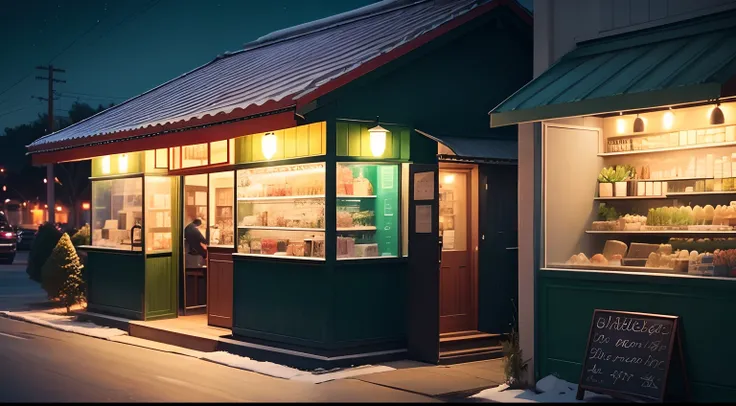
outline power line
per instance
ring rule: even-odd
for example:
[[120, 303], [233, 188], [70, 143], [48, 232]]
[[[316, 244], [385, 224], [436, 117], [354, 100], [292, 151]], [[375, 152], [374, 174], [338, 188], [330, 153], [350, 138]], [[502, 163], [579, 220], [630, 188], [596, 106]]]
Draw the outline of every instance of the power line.
[[19, 111], [24, 110], [31, 107], [37, 106], [37, 104], [30, 104], [23, 107], [18, 108], [8, 111], [1, 113], [0, 112], [0, 117], [2, 117]]
[[80, 39], [88, 34], [97, 27], [100, 22], [99, 18], [90, 28], [80, 35], [78, 36], [66, 47], [58, 53], [51, 59], [49, 60], [49, 64], [51, 64], [54, 60], [60, 56], [69, 49]]
[[33, 72], [32, 71], [23, 77], [19, 80], [14, 83], [9, 87], [0, 92], [0, 96], [1, 96], [19, 84], [24, 81], [29, 77], [31, 76]]
[[162, 0], [152, 0], [145, 8], [141, 10], [135, 11], [129, 14], [108, 30], [103, 33], [90, 43], [87, 45], [92, 45], [105, 36], [128, 21], [132, 21], [142, 16], [158, 4]]

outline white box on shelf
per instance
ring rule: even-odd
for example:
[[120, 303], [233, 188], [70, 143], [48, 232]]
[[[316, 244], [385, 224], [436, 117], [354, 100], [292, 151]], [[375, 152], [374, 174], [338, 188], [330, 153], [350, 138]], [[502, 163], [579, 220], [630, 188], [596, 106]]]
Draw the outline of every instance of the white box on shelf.
[[736, 141], [736, 126], [730, 126], [726, 128], [725, 135], [726, 142], [732, 142]]
[[622, 197], [627, 196], [627, 187], [628, 183], [626, 182], [615, 182], [615, 196], [620, 197]]
[[640, 182], [636, 182], [637, 188], [637, 196], [645, 196], [646, 194], [646, 182], [638, 181]]
[[613, 195], [613, 183], [599, 183], [599, 197], [612, 197]]
[[656, 196], [661, 196], [662, 194], [662, 183], [660, 182], [653, 182], [653, 195]]
[[696, 133], [697, 134], [695, 130], [688, 130], [688, 145], [692, 145], [696, 144], [697, 137]]
[[666, 182], [661, 182], [661, 192], [660, 196], [666, 196], [668, 189], [668, 182], [664, 181]]
[[646, 182], [646, 196], [652, 196], [654, 195], [653, 186], [653, 182]]

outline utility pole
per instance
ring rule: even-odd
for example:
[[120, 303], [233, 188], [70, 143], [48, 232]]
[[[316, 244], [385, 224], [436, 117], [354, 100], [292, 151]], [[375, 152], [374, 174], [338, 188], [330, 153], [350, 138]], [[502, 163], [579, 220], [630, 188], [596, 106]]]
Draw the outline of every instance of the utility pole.
[[[54, 72], [65, 73], [66, 70], [55, 68], [50, 64], [47, 66], [38, 66], [36, 69], [47, 71], [48, 77], [37, 76], [36, 79], [48, 81], [48, 96], [46, 100], [48, 101], [48, 118], [49, 122], [48, 127], [48, 134], [51, 134], [54, 130], [54, 109], [53, 105], [54, 97], [54, 83], [67, 83], [64, 80], [54, 79]], [[46, 177], [48, 217], [48, 221], [55, 224], [55, 201], [54, 190], [55, 186], [54, 167], [52, 162], [51, 164], [47, 164], [47, 177]]]

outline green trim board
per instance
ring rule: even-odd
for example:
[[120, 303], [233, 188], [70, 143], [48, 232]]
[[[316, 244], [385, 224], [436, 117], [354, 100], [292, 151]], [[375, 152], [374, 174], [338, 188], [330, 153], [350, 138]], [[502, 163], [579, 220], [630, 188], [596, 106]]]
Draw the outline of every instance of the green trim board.
[[276, 152], [269, 160], [264, 156], [262, 148], [262, 139], [266, 133], [250, 134], [235, 139], [235, 160], [236, 164], [258, 162], [267, 162], [277, 160], [315, 156], [326, 154], [326, 122], [322, 121], [290, 128], [272, 131], [276, 136]]
[[693, 400], [698, 401], [726, 401], [736, 399], [736, 373], [731, 362], [736, 358], [736, 349], [731, 342], [736, 332], [736, 312], [731, 311], [736, 305], [736, 281], [710, 278], [642, 275], [607, 272], [540, 270], [537, 274], [537, 324], [535, 329], [537, 346], [535, 361], [538, 369], [537, 380], [552, 373], [571, 382], [578, 382], [592, 315], [595, 308], [672, 315], [680, 317], [685, 359]]
[[150, 320], [176, 317], [177, 313], [176, 303], [177, 297], [177, 286], [171, 282], [176, 280], [176, 272], [173, 266], [174, 262], [171, 254], [165, 256], [161, 255], [151, 256], [147, 257], [145, 263], [146, 281], [145, 296], [146, 300], [145, 305], [145, 320]]
[[496, 107], [490, 113], [492, 127], [557, 118], [589, 115], [703, 101], [736, 95], [736, 88], [727, 84], [736, 76], [736, 11], [732, 10], [686, 21], [581, 43], [538, 77], [530, 82]]

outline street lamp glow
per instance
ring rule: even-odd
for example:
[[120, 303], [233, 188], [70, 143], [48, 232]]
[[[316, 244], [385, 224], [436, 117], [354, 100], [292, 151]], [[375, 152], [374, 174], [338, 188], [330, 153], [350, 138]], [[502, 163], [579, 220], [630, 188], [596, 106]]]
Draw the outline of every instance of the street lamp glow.
[[43, 180], [44, 185], [45, 184], [47, 184], [47, 180], [45, 177]]

